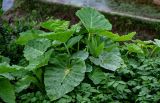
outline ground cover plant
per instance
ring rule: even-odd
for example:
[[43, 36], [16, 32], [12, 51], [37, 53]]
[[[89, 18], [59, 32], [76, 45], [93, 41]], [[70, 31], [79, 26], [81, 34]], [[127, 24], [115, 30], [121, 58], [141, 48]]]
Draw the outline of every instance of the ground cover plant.
[[20, 33], [20, 36], [11, 43], [15, 45], [15, 51], [18, 48], [23, 51], [17, 56], [18, 51], [10, 56], [4, 53], [9, 49], [4, 49], [0, 57], [0, 95], [1, 101], [8, 103], [59, 103], [105, 103], [103, 102], [112, 103], [129, 103], [133, 102], [150, 103], [150, 102], [157, 103], [160, 101], [160, 86], [159, 75], [160, 71], [159, 64], [160, 54], [159, 56], [160, 48], [160, 40], [156, 39], [153, 41], [148, 41], [134, 40], [132, 39], [136, 33], [134, 32], [121, 36], [111, 32], [112, 26], [108, 20], [104, 16], [94, 9], [90, 8], [83, 8], [75, 13], [80, 20], [80, 22], [71, 26], [69, 21], [61, 20], [53, 20], [51, 19], [45, 22], [40, 23], [38, 27]]

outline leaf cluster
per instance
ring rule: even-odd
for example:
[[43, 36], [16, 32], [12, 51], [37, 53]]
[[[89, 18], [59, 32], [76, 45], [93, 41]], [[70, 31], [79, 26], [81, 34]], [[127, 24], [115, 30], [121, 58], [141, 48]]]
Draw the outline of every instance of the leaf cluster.
[[15, 42], [15, 43], [24, 47], [22, 57], [17, 64], [13, 64], [10, 59], [0, 55], [0, 96], [5, 103], [14, 103], [17, 101], [26, 103], [33, 102], [40, 102], [44, 103], [53, 102], [63, 103], [78, 102], [86, 103], [95, 102], [127, 102], [158, 102], [159, 100], [159, 71], [159, 54], [160, 42], [157, 38], [155, 41], [148, 41], [132, 40], [132, 39], [136, 33], [134, 32], [121, 36], [111, 32], [112, 26], [108, 20], [104, 16], [94, 9], [86, 7], [76, 12], [77, 17], [80, 19], [80, 22], [71, 26], [69, 21], [61, 20], [50, 20], [40, 23], [40, 28], [28, 30], [24, 32], [21, 32], [19, 38]]

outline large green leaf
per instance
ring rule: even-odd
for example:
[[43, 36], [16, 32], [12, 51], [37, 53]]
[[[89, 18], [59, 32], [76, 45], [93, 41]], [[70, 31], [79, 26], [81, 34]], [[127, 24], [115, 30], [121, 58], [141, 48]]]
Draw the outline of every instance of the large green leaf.
[[23, 69], [23, 67], [15, 65], [10, 66], [8, 63], [0, 63], [0, 74], [5, 73], [13, 72], [19, 70]]
[[61, 31], [66, 31], [68, 29], [70, 21], [69, 23], [69, 21], [59, 20], [48, 20], [48, 21], [41, 23], [41, 27], [42, 27], [51, 31], [57, 32], [58, 30], [58, 32]]
[[73, 32], [74, 31], [67, 30], [69, 31], [60, 32], [54, 33], [54, 32], [42, 34], [39, 34], [39, 38], [46, 38], [52, 40], [56, 40], [61, 42], [65, 42], [69, 40], [68, 39], [72, 36]]
[[86, 7], [87, 8], [82, 8], [81, 10], [77, 11], [76, 15], [78, 16], [81, 21], [88, 31], [90, 33], [94, 33], [100, 30], [110, 30], [112, 29], [112, 25], [110, 23], [104, 16], [105, 15], [103, 15], [97, 11], [95, 9]]
[[126, 41], [133, 40], [131, 39], [135, 36], [136, 32], [132, 32], [126, 35], [119, 36], [118, 34], [114, 34], [114, 33], [108, 31], [104, 31], [104, 32], [99, 33], [99, 35], [104, 36], [111, 39], [111, 40], [116, 41]]
[[122, 63], [123, 63], [123, 61], [120, 55], [118, 54], [120, 53], [110, 52], [106, 52], [102, 53], [98, 58], [96, 58], [92, 56], [90, 57], [90, 61], [94, 63], [95, 65], [99, 65], [101, 67], [109, 70], [114, 71], [119, 68], [120, 68]]
[[3, 73], [1, 74], [0, 72], [0, 77], [3, 77], [9, 80], [15, 80], [15, 77], [10, 73]]
[[52, 49], [46, 52], [46, 53], [42, 55], [37, 57], [38, 58], [30, 59], [29, 64], [27, 67], [24, 68], [27, 70], [33, 70], [44, 66], [47, 65], [51, 55], [53, 51]]
[[14, 71], [16, 71], [16, 68], [12, 68], [8, 63], [0, 63], [0, 73], [6, 73]]
[[156, 39], [154, 39], [154, 44], [159, 47], [160, 47], [160, 40]]
[[30, 41], [25, 45], [24, 52], [24, 56], [27, 60], [31, 60], [37, 58], [39, 56], [43, 55], [46, 50], [51, 46], [51, 44], [50, 40], [46, 39], [39, 39], [37, 40], [38, 39]]
[[16, 97], [15, 96], [14, 88], [9, 81], [10, 80], [8, 80], [4, 78], [0, 78], [0, 97], [4, 102], [9, 103], [16, 103], [15, 100]]
[[75, 53], [74, 53], [71, 58], [75, 59], [73, 58], [79, 58], [83, 60], [86, 60], [88, 58], [89, 54], [87, 51], [79, 51]]
[[6, 57], [0, 55], [0, 63], [6, 62], [7, 63], [11, 62], [10, 61], [10, 59]]
[[16, 92], [18, 92], [18, 93], [25, 89], [27, 89], [30, 85], [32, 83], [37, 81], [35, 77], [27, 75], [22, 78], [17, 82], [16, 81], [15, 88]]
[[82, 38], [84, 36], [81, 35], [77, 35], [79, 36], [76, 36], [70, 39], [69, 40], [67, 43], [67, 48], [72, 48], [72, 46], [79, 42]]
[[17, 39], [16, 43], [18, 44], [25, 45], [27, 42], [36, 38], [38, 38], [39, 33], [40, 34], [43, 34], [45, 32], [38, 30], [28, 30], [28, 31], [20, 33], [20, 37]]
[[[75, 87], [79, 85], [84, 78], [86, 69], [85, 62], [83, 60], [79, 59], [73, 59], [75, 60], [71, 60], [71, 64], [63, 63], [62, 64], [64, 65], [58, 65], [60, 64], [56, 65], [56, 64], [53, 66], [47, 67], [45, 70], [44, 78], [45, 88], [50, 99], [52, 101], [62, 97], [63, 96], [67, 93], [73, 90], [74, 88]], [[63, 61], [59, 61], [60, 63]]]
[[132, 32], [126, 35], [123, 35], [116, 38], [115, 37], [115, 41], [126, 41], [133, 40], [131, 39], [135, 36], [136, 32]]
[[47, 33], [39, 30], [28, 30], [28, 31], [21, 33], [19, 38], [17, 39], [16, 43], [18, 44], [25, 45], [29, 41], [39, 38], [46, 38], [52, 40], [56, 40], [61, 42], [65, 42], [72, 36], [73, 32], [72, 30], [67, 30], [63, 32], [58, 32], [54, 33], [56, 32], [51, 32]]

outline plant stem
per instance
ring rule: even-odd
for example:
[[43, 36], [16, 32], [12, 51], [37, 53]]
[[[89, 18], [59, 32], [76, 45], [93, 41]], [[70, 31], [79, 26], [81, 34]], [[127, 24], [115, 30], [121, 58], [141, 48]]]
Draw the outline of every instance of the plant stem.
[[88, 41], [90, 41], [91, 34], [89, 32], [88, 37]]
[[88, 44], [90, 42], [91, 34], [89, 32], [88, 37], [87, 48], [87, 53], [89, 51]]
[[66, 44], [64, 42], [64, 45], [67, 51], [68, 55], [71, 55], [69, 50]]
[[156, 51], [157, 47], [155, 47], [152, 51], [150, 55], [150, 57], [153, 56], [154, 52]]
[[79, 50], [79, 41], [78, 43], [78, 52]]

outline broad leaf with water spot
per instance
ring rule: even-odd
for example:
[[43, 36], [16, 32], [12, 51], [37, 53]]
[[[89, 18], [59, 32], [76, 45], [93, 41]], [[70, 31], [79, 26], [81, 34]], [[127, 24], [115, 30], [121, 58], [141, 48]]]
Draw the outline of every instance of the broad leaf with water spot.
[[[60, 98], [71, 91], [77, 86], [81, 83], [84, 78], [86, 70], [86, 66], [84, 61], [83, 60], [78, 58], [76, 59], [69, 60], [69, 58], [61, 61], [61, 59], [57, 57], [54, 59], [58, 58], [57, 63], [62, 63], [60, 64], [55, 64], [52, 66], [46, 67], [44, 77], [45, 88], [48, 96], [49, 96], [50, 100], [52, 101]], [[69, 61], [71, 62], [68, 62]]]

